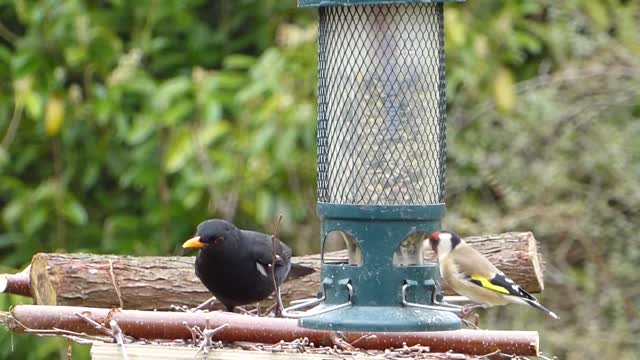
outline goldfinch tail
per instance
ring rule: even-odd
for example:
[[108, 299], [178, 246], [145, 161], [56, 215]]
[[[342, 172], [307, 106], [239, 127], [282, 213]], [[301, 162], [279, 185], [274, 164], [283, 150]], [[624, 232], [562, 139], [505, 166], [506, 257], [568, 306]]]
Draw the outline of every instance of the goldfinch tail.
[[539, 310], [544, 312], [551, 317], [555, 319], [559, 319], [559, 318], [555, 313], [544, 307], [544, 306], [537, 302], [529, 299], [523, 298], [521, 299], [533, 307]]

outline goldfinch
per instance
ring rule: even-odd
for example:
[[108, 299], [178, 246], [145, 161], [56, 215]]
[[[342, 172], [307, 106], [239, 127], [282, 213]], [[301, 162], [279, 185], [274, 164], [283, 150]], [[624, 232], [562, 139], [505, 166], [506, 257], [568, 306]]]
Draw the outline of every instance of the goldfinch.
[[516, 284], [508, 277], [487, 260], [484, 256], [464, 242], [458, 235], [452, 232], [442, 231], [431, 233], [429, 240], [430, 245], [437, 257], [441, 274], [446, 282], [456, 293], [465, 296], [474, 301], [492, 306], [497, 305], [504, 305], [509, 303], [526, 304], [544, 312], [555, 319], [559, 318], [556, 314], [541, 305], [536, 298]]

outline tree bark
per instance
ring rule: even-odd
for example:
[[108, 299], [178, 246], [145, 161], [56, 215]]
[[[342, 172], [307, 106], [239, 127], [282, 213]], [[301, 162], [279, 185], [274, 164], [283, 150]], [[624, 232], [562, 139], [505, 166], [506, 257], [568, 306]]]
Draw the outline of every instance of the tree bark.
[[[302, 328], [297, 325], [297, 320], [281, 318], [246, 316], [223, 312], [199, 313], [141, 311], [133, 310], [116, 310], [80, 307], [19, 305], [12, 309], [10, 313], [0, 313], [0, 323], [4, 323], [11, 331], [38, 334], [67, 331], [92, 335], [103, 335], [105, 331], [101, 331], [75, 314], [81, 314], [108, 328], [113, 319], [125, 335], [140, 339], [191, 339], [192, 335], [187, 328], [197, 326], [201, 329], [212, 329], [226, 324], [227, 328], [214, 335], [214, 340], [228, 342], [241, 341], [273, 344], [282, 341], [289, 342], [305, 337], [317, 346], [335, 346], [335, 332]], [[359, 339], [357, 348], [383, 350], [389, 348], [400, 348], [419, 344], [430, 348], [432, 352], [445, 352], [449, 351], [472, 355], [481, 355], [500, 350], [504, 354], [523, 356], [538, 356], [539, 335], [534, 331], [459, 330], [449, 331], [417, 332], [342, 332], [347, 343], [352, 343]]]
[[[508, 232], [505, 233], [466, 237], [462, 239], [482, 254], [492, 263], [518, 284], [530, 293], [538, 293], [544, 290], [543, 274], [544, 270], [544, 260], [537, 246], [537, 241], [532, 232]], [[320, 254], [315, 254], [298, 257], [294, 257], [294, 261], [303, 265], [313, 267], [318, 271], [300, 280], [312, 279], [318, 285], [320, 281]], [[346, 262], [347, 256], [346, 249], [325, 254], [325, 258], [338, 262]], [[427, 247], [424, 254], [425, 263], [433, 263], [437, 262], [435, 255], [431, 249]], [[446, 295], [456, 294], [443, 283]], [[304, 283], [299, 285], [303, 287], [309, 285]], [[293, 280], [294, 285], [299, 280]]]
[[18, 273], [14, 274], [6, 274], [0, 275], [0, 293], [5, 293], [26, 296], [31, 296], [30, 279], [29, 280], [30, 272], [30, 266]]
[[[32, 261], [30, 277], [31, 291], [35, 304], [103, 307], [109, 308], [123, 305], [124, 309], [161, 310], [169, 309], [173, 305], [196, 306], [212, 296], [194, 274], [194, 257], [145, 257], [79, 254], [55, 254], [41, 253], [35, 255]], [[467, 242], [486, 256], [517, 283], [530, 292], [538, 292], [543, 289], [541, 257], [538, 253], [535, 240], [531, 232], [523, 232], [465, 238]], [[282, 287], [283, 300], [287, 303], [292, 300], [315, 297], [319, 290], [320, 276], [320, 254], [295, 257], [293, 261], [316, 269], [315, 273], [285, 282]], [[345, 250], [325, 254], [326, 259], [347, 259]], [[430, 249], [426, 256], [426, 262], [434, 262]], [[270, 306], [272, 301], [265, 301], [263, 305]], [[452, 294], [445, 286], [445, 293]]]

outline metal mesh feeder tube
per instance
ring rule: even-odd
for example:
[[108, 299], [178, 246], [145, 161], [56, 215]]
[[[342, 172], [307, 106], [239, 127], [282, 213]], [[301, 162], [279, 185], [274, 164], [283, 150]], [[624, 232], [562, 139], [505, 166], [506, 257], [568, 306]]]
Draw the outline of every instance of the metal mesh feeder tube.
[[[442, 298], [437, 264], [423, 264], [423, 243], [426, 236], [439, 228], [445, 209], [443, 202], [446, 158], [445, 115], [446, 108], [443, 17], [443, 3], [423, 1], [364, 1], [352, 0], [332, 1], [300, 0], [300, 5], [319, 7], [318, 86], [318, 211], [321, 219], [323, 255], [321, 297], [309, 305], [318, 305], [304, 313], [288, 311], [288, 315], [298, 317], [300, 326], [318, 329], [372, 331], [430, 331], [459, 329], [461, 325], [458, 316], [438, 304]], [[349, 250], [349, 262], [333, 263], [324, 257], [325, 242], [330, 235], [344, 239]]]

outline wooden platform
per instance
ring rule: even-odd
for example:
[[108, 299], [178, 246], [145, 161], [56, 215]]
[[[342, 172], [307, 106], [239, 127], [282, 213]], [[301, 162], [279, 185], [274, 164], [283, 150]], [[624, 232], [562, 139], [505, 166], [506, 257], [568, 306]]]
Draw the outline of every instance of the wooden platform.
[[[159, 360], [193, 360], [198, 359], [221, 360], [241, 360], [248, 359], [252, 360], [295, 359], [308, 359], [312, 360], [329, 359], [388, 359], [401, 358], [381, 351], [367, 353], [358, 351], [350, 352], [339, 352], [329, 353], [291, 352], [255, 351], [223, 348], [210, 350], [208, 354], [200, 352], [196, 358], [197, 349], [193, 346], [175, 345], [140, 344], [129, 344], [125, 345], [126, 358], [119, 344], [102, 343], [98, 342], [93, 345], [90, 352], [93, 360], [121, 360], [125, 359], [132, 360], [150, 359]], [[470, 357], [462, 354], [446, 353], [433, 354], [422, 353], [412, 356], [407, 354], [400, 357], [406, 359], [479, 359], [476, 357]]]

